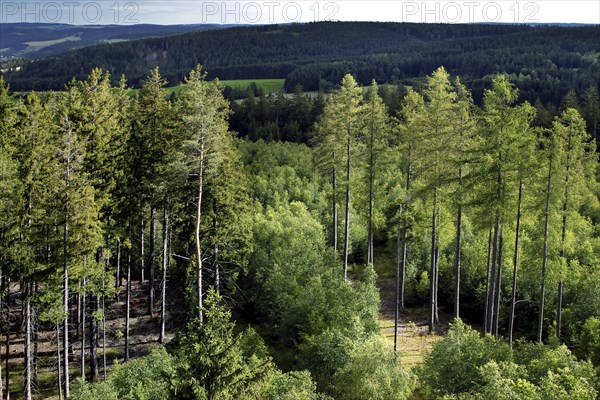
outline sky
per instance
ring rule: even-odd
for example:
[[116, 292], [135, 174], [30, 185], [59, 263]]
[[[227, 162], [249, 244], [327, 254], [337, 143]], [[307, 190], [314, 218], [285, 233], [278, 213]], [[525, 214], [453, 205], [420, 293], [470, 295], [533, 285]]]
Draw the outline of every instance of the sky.
[[285, 1], [270, 0], [248, 1], [217, 0], [213, 1], [195, 0], [46, 0], [39, 1], [25, 0], [18, 1], [0, 0], [0, 22], [46, 22], [80, 24], [163, 24], [258, 24], [324, 21], [373, 21], [463, 23], [575, 23], [600, 24], [600, 0], [540, 0], [534, 1], [500, 0], [491, 1], [483, 0], [418, 0], [414, 1], [396, 0], [345, 0], [325, 1], [307, 0]]

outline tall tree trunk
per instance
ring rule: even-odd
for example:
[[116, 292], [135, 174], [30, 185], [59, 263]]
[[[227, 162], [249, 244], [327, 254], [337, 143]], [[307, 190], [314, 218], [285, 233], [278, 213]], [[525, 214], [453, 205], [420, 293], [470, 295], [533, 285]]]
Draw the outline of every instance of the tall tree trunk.
[[515, 313], [516, 300], [517, 280], [518, 267], [519, 247], [520, 229], [521, 211], [522, 197], [523, 185], [522, 180], [520, 178], [519, 183], [517, 211], [516, 227], [515, 238], [515, 246], [513, 260], [513, 276], [511, 298], [511, 302], [509, 320], [509, 344], [512, 350]]
[[553, 156], [551, 153], [549, 164], [547, 183], [546, 203], [545, 210], [544, 238], [543, 249], [543, 255], [541, 276], [540, 297], [540, 304], [538, 324], [537, 335], [537, 341], [541, 344], [543, 333], [543, 324], [545, 300], [545, 285], [547, 269], [547, 248], [549, 225], [550, 206], [551, 196], [551, 181], [553, 170]]
[[[566, 258], [565, 248], [567, 227], [567, 215], [569, 203], [569, 189], [570, 161], [571, 137], [569, 134], [568, 146], [569, 152], [567, 153], [567, 157], [565, 177], [565, 189], [563, 203], [563, 211], [561, 238], [561, 259], [565, 260], [568, 268], [568, 261]], [[559, 340], [561, 336], [562, 320], [563, 285], [562, 272], [561, 274], [561, 278], [558, 285], [558, 290], [556, 328], [556, 335]]]
[[332, 245], [335, 252], [337, 253], [338, 221], [337, 194], [337, 185], [336, 166], [335, 164], [336, 160], [335, 156], [335, 152], [333, 152], [332, 184], [332, 190], [333, 224]]
[[60, 325], [57, 323], [55, 326], [56, 331], [56, 335], [57, 341], [56, 339], [57, 353], [57, 361], [58, 383], [58, 390], [59, 400], [63, 400], [63, 382], [61, 368], [62, 370], [61, 361], [61, 352], [60, 345], [61, 341], [60, 336]]
[[[116, 261], [116, 273], [115, 286], [118, 290], [122, 285], [121, 261], [121, 243], [120, 239], [117, 239]], [[117, 291], [116, 298], [118, 302], [119, 295], [119, 291]]]
[[[39, 377], [38, 373], [39, 361], [38, 353], [39, 347], [39, 330], [37, 324], [37, 319], [36, 310], [33, 306], [32, 311], [32, 322], [33, 344], [33, 350], [32, 363], [33, 367], [32, 380], [32, 384], [36, 389], [39, 385]], [[34, 292], [36, 294], [38, 290], [36, 281]]]
[[401, 304], [401, 286], [404, 280], [404, 276], [402, 275], [401, 264], [401, 245], [400, 247], [401, 235], [403, 203], [400, 204], [397, 232], [396, 253], [396, 289], [395, 306], [394, 329], [394, 352], [397, 352], [398, 336], [399, 316]]
[[487, 260], [486, 275], [485, 303], [484, 310], [484, 333], [488, 333], [488, 314], [489, 294], [491, 263], [492, 238], [493, 227], [490, 227], [488, 238]]
[[103, 362], [103, 379], [106, 380], [107, 378], [107, 368], [106, 345], [106, 314], [105, 301], [106, 297], [105, 293], [106, 281], [106, 274], [109, 269], [110, 263], [110, 259], [107, 255], [105, 262], [106, 261], [105, 269], [103, 270], [102, 279], [102, 295], [101, 299], [102, 321], [102, 340]]
[[214, 198], [212, 202], [213, 214], [213, 229], [214, 233], [213, 256], [213, 269], [215, 273], [215, 289], [217, 294], [220, 295], [220, 288], [221, 284], [220, 281], [219, 258], [219, 249], [217, 241], [217, 230], [218, 226], [216, 202]]
[[441, 226], [441, 212], [438, 206], [438, 226], [436, 238], [435, 257], [434, 292], [435, 301], [434, 302], [434, 313], [435, 323], [438, 324], [439, 322], [439, 304], [438, 300], [439, 296], [439, 259], [440, 255], [439, 234], [439, 226]]
[[374, 232], [373, 223], [374, 193], [374, 154], [373, 145], [374, 135], [372, 127], [370, 134], [369, 165], [369, 204], [368, 239], [367, 264], [373, 264], [373, 236]]
[[350, 202], [350, 192], [351, 164], [351, 144], [350, 131], [348, 131], [347, 144], [346, 182], [345, 221], [344, 244], [343, 265], [344, 279], [347, 280], [348, 259], [349, 245], [349, 228], [350, 220], [349, 222]]
[[[455, 260], [455, 275], [454, 306], [454, 317], [459, 319], [460, 315], [460, 283], [461, 263], [461, 259], [462, 217], [462, 199], [459, 199], [459, 203], [457, 213], [456, 251]], [[462, 166], [459, 169], [459, 184], [462, 189]]]
[[503, 229], [501, 226], [500, 233], [498, 255], [498, 261], [497, 272], [495, 301], [494, 324], [493, 322], [494, 332], [494, 336], [498, 337], [500, 306], [501, 295], [502, 273], [503, 249]]
[[494, 228], [494, 235], [492, 249], [492, 253], [490, 273], [490, 281], [488, 286], [487, 319], [486, 321], [487, 329], [485, 333], [492, 333], [495, 310], [495, 293], [496, 283], [497, 265], [499, 241], [500, 219], [499, 211], [496, 212], [496, 220]]
[[145, 248], [144, 227], [143, 204], [140, 207], [140, 284], [143, 284], [145, 280]]
[[129, 361], [129, 327], [131, 316], [131, 246], [127, 250], [127, 287], [125, 290], [125, 361]]
[[[86, 350], [85, 352], [86, 344], [86, 329], [85, 331], [87, 317], [86, 308], [86, 296], [85, 292], [86, 278], [83, 278], [83, 283], [79, 285], [81, 291], [78, 296], [81, 300], [80, 301], [81, 312], [80, 335], [80, 344], [81, 348], [80, 365], [80, 374], [82, 379], [85, 380], [86, 379], [85, 366]], [[86, 259], [84, 256], [84, 265]]]
[[[403, 199], [400, 204], [398, 228], [397, 247], [398, 245], [397, 254], [397, 262], [402, 264], [397, 265], [397, 280], [396, 285], [397, 297], [396, 302], [397, 314], [404, 309], [404, 298], [407, 255], [407, 239], [408, 227], [406, 226], [402, 229], [402, 224], [403, 202], [408, 202], [408, 194], [410, 189], [411, 167], [410, 161], [407, 163], [406, 178], [406, 192], [407, 194], [406, 199]], [[395, 330], [397, 333], [399, 318], [396, 318], [395, 325]], [[401, 260], [400, 257], [400, 241], [402, 241]], [[409, 150], [409, 160], [410, 158], [410, 148]]]
[[196, 213], [195, 239], [197, 270], [197, 301], [198, 317], [201, 325], [203, 321], [203, 300], [202, 277], [202, 258], [200, 236], [201, 219], [202, 211], [201, 207], [202, 203], [203, 185], [204, 155], [204, 135], [202, 132], [200, 139], [200, 156], [198, 180], [198, 195]]
[[150, 213], [150, 248], [149, 271], [149, 286], [148, 309], [148, 315], [153, 316], [154, 312], [154, 308], [155, 290], [154, 286], [155, 274], [156, 243], [156, 210], [154, 206], [151, 206]]
[[31, 351], [32, 344], [32, 326], [31, 287], [31, 282], [27, 281], [25, 284], [25, 299], [24, 303], [25, 313], [25, 324], [24, 347], [24, 362], [25, 366], [24, 377], [24, 395], [26, 400], [32, 400], [32, 349]]
[[90, 295], [90, 364], [91, 380], [95, 382], [98, 378], [98, 361], [97, 357], [98, 337], [98, 321], [96, 317], [98, 308], [98, 299], [97, 295], [92, 292]]
[[127, 269], [126, 298], [126, 311], [125, 334], [125, 356], [124, 354], [125, 361], [129, 361], [130, 357], [130, 345], [129, 341], [130, 327], [130, 318], [131, 296], [131, 253], [132, 251], [130, 246], [127, 251], [128, 255], [127, 265]]
[[167, 207], [166, 205], [164, 209], [163, 232], [163, 242], [162, 273], [161, 296], [161, 324], [159, 340], [160, 343], [163, 344], [165, 339], [165, 327], [166, 305], [166, 298], [167, 276], [167, 268], [169, 256], [168, 251], [168, 236], [169, 232], [168, 225], [169, 224]]
[[69, 287], [68, 250], [69, 228], [68, 220], [69, 210], [68, 200], [65, 207], [67, 217], [65, 222], [64, 231], [64, 242], [63, 246], [64, 258], [63, 294], [63, 311], [64, 315], [63, 326], [63, 365], [64, 393], [66, 399], [70, 396], [69, 377], [69, 327], [68, 323], [69, 307]]
[[5, 399], [9, 400], [10, 396], [10, 370], [9, 366], [10, 344], [10, 277], [5, 273], [5, 281], [6, 295], [5, 293], [6, 299], [4, 305], [6, 309], [6, 323], [5, 346], [6, 352], [4, 374], [5, 372], [5, 383], [4, 387], [5, 393]]
[[432, 333], [435, 329], [435, 270], [436, 246], [436, 242], [437, 234], [436, 230], [437, 216], [437, 191], [435, 187], [433, 189], [432, 226], [431, 241], [431, 257], [430, 280], [430, 304], [429, 327], [429, 332]]

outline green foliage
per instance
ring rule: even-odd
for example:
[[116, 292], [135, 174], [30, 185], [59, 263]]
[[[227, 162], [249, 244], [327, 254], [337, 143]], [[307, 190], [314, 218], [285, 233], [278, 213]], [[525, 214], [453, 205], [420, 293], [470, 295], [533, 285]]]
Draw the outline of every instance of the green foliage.
[[579, 344], [577, 352], [580, 358], [590, 360], [596, 367], [600, 367], [600, 319], [595, 317], [591, 317], [586, 320], [579, 339]]
[[597, 378], [591, 363], [577, 360], [565, 345], [519, 342], [513, 354], [506, 344], [489, 336], [481, 338], [478, 333], [465, 325], [459, 320], [455, 320], [447, 336], [435, 345], [420, 371], [420, 377], [424, 391], [429, 398], [454, 398], [507, 400], [512, 399], [595, 399], [597, 395]]
[[90, 384], [80, 379], [73, 388], [72, 399], [77, 400], [102, 400], [106, 399], [143, 400], [158, 400], [168, 398], [171, 392], [171, 387], [176, 380], [175, 370], [176, 360], [163, 348], [163, 347], [155, 349], [147, 356], [137, 359], [125, 364], [118, 364], [112, 369], [108, 380], [94, 384]]
[[277, 371], [269, 376], [266, 390], [262, 394], [264, 400], [326, 400], [321, 396], [316, 393], [316, 385], [312, 380], [309, 372], [305, 371], [292, 371], [285, 373]]
[[179, 340], [177, 351], [178, 364], [176, 368], [177, 381], [174, 390], [176, 396], [186, 398], [214, 400], [215, 399], [238, 399], [243, 394], [249, 393], [251, 386], [260, 382], [271, 367], [270, 359], [258, 357], [254, 352], [245, 353], [241, 343], [243, 336], [234, 334], [234, 323], [230, 321], [231, 317], [230, 312], [225, 310], [223, 306], [219, 305], [220, 297], [213, 291], [209, 291], [206, 297], [204, 314], [205, 318], [203, 325], [197, 319], [189, 323], [186, 332]]
[[354, 344], [350, 350], [348, 360], [337, 369], [333, 376], [330, 389], [334, 398], [342, 400], [351, 400], [372, 399], [376, 400], [399, 399], [397, 400], [408, 399], [415, 382], [412, 374], [401, 366], [399, 358], [392, 352], [387, 344], [379, 336], [373, 336], [363, 342]]

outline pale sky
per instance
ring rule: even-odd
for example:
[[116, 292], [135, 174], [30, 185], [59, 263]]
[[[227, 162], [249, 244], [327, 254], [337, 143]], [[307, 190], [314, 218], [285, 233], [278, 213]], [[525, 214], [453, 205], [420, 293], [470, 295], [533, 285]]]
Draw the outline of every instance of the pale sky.
[[283, 1], [269, 0], [260, 1], [148, 0], [131, 1], [127, 0], [64, 0], [20, 1], [0, 0], [0, 22], [55, 22], [77, 24], [190, 24], [208, 23], [227, 24], [259, 24], [322, 21], [379, 21], [462, 23], [479, 22], [526, 23], [577, 23], [600, 24], [600, 0], [541, 0], [533, 1], [499, 0], [493, 1], [481, 0], [433, 1], [377, 0], [373, 1], [351, 0], [322, 1], [310, 0]]

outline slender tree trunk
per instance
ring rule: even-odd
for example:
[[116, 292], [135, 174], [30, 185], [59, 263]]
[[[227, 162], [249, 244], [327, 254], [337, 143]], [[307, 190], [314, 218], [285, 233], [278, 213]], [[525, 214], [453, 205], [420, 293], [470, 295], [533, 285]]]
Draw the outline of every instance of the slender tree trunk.
[[145, 280], [145, 249], [144, 226], [143, 205], [140, 205], [140, 284], [143, 284]]
[[[569, 203], [569, 188], [570, 162], [571, 136], [569, 136], [568, 147], [569, 151], [567, 157], [565, 180], [565, 190], [563, 202], [563, 211], [561, 239], [561, 259], [565, 260], [568, 268], [568, 261], [566, 258], [565, 248], [567, 227], [567, 215]], [[558, 289], [556, 328], [556, 335], [559, 340], [561, 336], [562, 320], [563, 285], [562, 272], [561, 274], [561, 278], [559, 282]]]
[[130, 357], [130, 350], [129, 352], [130, 345], [129, 341], [130, 327], [130, 318], [131, 296], [131, 253], [132, 251], [130, 246], [127, 251], [128, 260], [127, 261], [127, 268], [126, 299], [126, 311], [125, 334], [125, 361], [129, 361]]
[[517, 210], [517, 213], [515, 239], [515, 245], [513, 261], [513, 276], [511, 297], [511, 301], [509, 321], [509, 344], [512, 350], [515, 313], [516, 300], [517, 280], [518, 267], [519, 247], [520, 230], [521, 210], [522, 198], [523, 184], [520, 178], [519, 183]]
[[163, 263], [162, 268], [161, 301], [161, 324], [159, 340], [160, 343], [163, 344], [165, 340], [165, 328], [166, 306], [166, 298], [167, 276], [167, 268], [169, 256], [168, 251], [168, 236], [169, 232], [168, 225], [169, 224], [167, 207], [165, 205], [164, 211], [163, 234], [163, 255], [162, 259]]
[[436, 254], [436, 242], [437, 234], [436, 230], [437, 216], [437, 191], [435, 187], [433, 189], [432, 226], [431, 241], [431, 257], [430, 280], [430, 304], [429, 327], [429, 332], [432, 333], [435, 329], [435, 276], [436, 260], [435, 262]]
[[553, 155], [550, 156], [547, 183], [546, 203], [545, 212], [544, 237], [543, 252], [542, 269], [541, 273], [540, 302], [537, 336], [537, 341], [541, 344], [543, 333], [543, 324], [545, 300], [545, 286], [547, 267], [547, 248], [549, 225], [550, 206], [551, 196], [551, 181], [553, 170]]
[[[439, 228], [436, 236], [435, 257], [435, 262], [434, 285], [434, 299], [435, 297], [434, 306], [434, 313], [435, 323], [438, 324], [439, 322], [439, 306], [438, 302], [439, 286], [439, 258], [440, 254], [439, 237]], [[438, 206], [438, 224], [437, 222], [438, 228], [441, 224], [441, 213]]]
[[351, 142], [350, 133], [348, 130], [347, 145], [346, 182], [346, 194], [345, 223], [344, 244], [343, 265], [344, 279], [347, 280], [348, 259], [349, 245], [349, 228], [350, 220], [349, 222], [350, 202], [350, 194], [351, 162]]
[[[461, 263], [461, 259], [462, 217], [462, 201], [460, 198], [457, 213], [456, 253], [455, 258], [455, 277], [454, 308], [454, 317], [459, 319], [460, 315], [460, 283]], [[459, 169], [459, 184], [462, 189], [462, 166]]]
[[374, 164], [373, 135], [373, 130], [372, 128], [370, 134], [369, 167], [369, 201], [368, 242], [367, 260], [367, 264], [373, 264], [373, 236], [374, 232], [373, 223], [374, 193]]
[[31, 342], [32, 335], [32, 326], [31, 287], [31, 282], [27, 281], [25, 284], [25, 299], [24, 303], [25, 313], [25, 324], [24, 347], [24, 362], [25, 366], [24, 377], [24, 395], [26, 400], [32, 400], [32, 340]]
[[204, 135], [202, 132], [200, 139], [200, 156], [198, 180], [198, 197], [197, 201], [195, 235], [196, 256], [197, 268], [197, 301], [198, 317], [201, 325], [203, 321], [203, 301], [202, 278], [202, 258], [200, 237], [201, 215], [201, 209], [203, 189], [204, 152]]
[[90, 295], [90, 364], [91, 380], [95, 382], [98, 378], [98, 362], [97, 358], [98, 332], [98, 322], [96, 318], [98, 307], [98, 299], [96, 295], [92, 292]]
[[[81, 351], [80, 364], [80, 374], [82, 379], [85, 380], [86, 379], [85, 366], [85, 362], [86, 354], [85, 350], [86, 344], [86, 329], [85, 331], [87, 317], [86, 308], [86, 296], [85, 291], [86, 279], [84, 276], [83, 280], [83, 284], [80, 283], [81, 292], [77, 295], [80, 299], [81, 306], [80, 333]], [[84, 259], [84, 265], [85, 263], [85, 257]]]
[[154, 206], [151, 206], [150, 213], [150, 245], [149, 276], [149, 286], [148, 309], [148, 315], [153, 316], [154, 312], [154, 307], [155, 291], [154, 287], [155, 273], [156, 243], [156, 210]]
[[332, 184], [332, 196], [333, 218], [333, 227], [332, 225], [333, 230], [332, 245], [335, 252], [337, 253], [338, 221], [337, 195], [337, 184], [336, 167], [335, 163], [336, 161], [335, 156], [335, 152], [333, 152]]
[[68, 250], [69, 228], [68, 220], [69, 210], [68, 199], [65, 208], [67, 217], [65, 222], [64, 231], [64, 242], [63, 246], [64, 258], [63, 294], [63, 312], [65, 316], [63, 322], [63, 365], [64, 393], [66, 399], [70, 396], [69, 378], [69, 327], [68, 323], [69, 307], [69, 287]]
[[404, 276], [402, 276], [401, 263], [401, 248], [400, 244], [401, 238], [401, 232], [403, 204], [401, 202], [399, 212], [399, 216], [397, 232], [396, 253], [396, 291], [395, 306], [394, 329], [394, 352], [397, 352], [398, 336], [399, 316], [401, 304], [401, 286], [404, 280]]
[[494, 332], [494, 336], [498, 337], [500, 306], [501, 294], [502, 272], [503, 250], [503, 228], [501, 228], [500, 233], [498, 255], [498, 263], [497, 272], [495, 301], [494, 324], [493, 322]]
[[488, 308], [486, 326], [487, 324], [487, 329], [485, 333], [492, 333], [495, 310], [495, 289], [496, 285], [497, 263], [499, 239], [500, 221], [500, 216], [499, 211], [497, 211], [496, 218], [492, 248], [492, 253], [490, 273], [490, 280], [488, 288], [488, 299], [487, 306]]
[[220, 280], [219, 259], [218, 255], [219, 253], [219, 249], [217, 241], [217, 230], [218, 226], [216, 202], [213, 198], [212, 204], [213, 212], [213, 229], [214, 233], [213, 256], [213, 269], [215, 272], [215, 289], [217, 294], [220, 295], [220, 287], [221, 285]]
[[57, 341], [56, 339], [57, 353], [57, 361], [58, 383], [58, 390], [59, 400], [63, 400], [63, 385], [62, 374], [61, 369], [62, 371], [61, 358], [61, 352], [60, 345], [61, 341], [60, 334], [60, 325], [56, 323], [55, 327], [56, 331], [56, 335]]
[[[398, 241], [402, 240], [402, 255], [400, 269], [400, 282], [398, 282], [400, 287], [399, 290], [399, 306], [400, 310], [404, 310], [405, 275], [406, 277], [407, 249], [407, 242], [408, 226], [404, 226], [404, 229], [402, 229], [402, 239], [398, 235]], [[410, 161], [407, 165], [406, 176], [406, 189], [407, 197], [404, 201], [408, 201], [408, 195], [410, 188], [411, 168]], [[401, 218], [403, 210], [402, 202], [400, 206], [399, 219], [398, 234], [400, 236], [401, 226]], [[410, 148], [409, 150], [409, 160], [410, 158]]]
[[[121, 263], [121, 243], [120, 239], [117, 239], [116, 263], [116, 273], [115, 286], [118, 290], [122, 285]], [[117, 291], [116, 297], [118, 302], [119, 292], [119, 291]]]
[[9, 400], [10, 396], [10, 370], [9, 366], [10, 344], [10, 278], [7, 273], [5, 276], [6, 298], [5, 302], [6, 314], [6, 325], [5, 346], [6, 352], [4, 374], [5, 372], [5, 383], [4, 387], [5, 393], [5, 399]]
[[107, 256], [106, 261], [106, 265], [102, 277], [102, 296], [101, 300], [102, 318], [102, 340], [103, 362], [103, 379], [106, 380], [107, 378], [107, 368], [106, 345], [106, 318], [105, 297], [106, 273], [109, 267], [109, 259]]
[[487, 260], [486, 275], [486, 286], [485, 295], [484, 318], [484, 333], [488, 333], [488, 317], [489, 291], [491, 263], [492, 236], [493, 227], [490, 227], [488, 238]]

